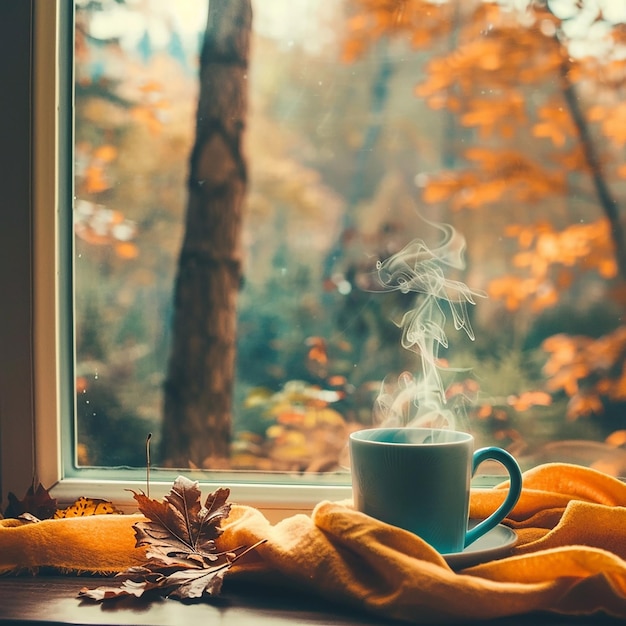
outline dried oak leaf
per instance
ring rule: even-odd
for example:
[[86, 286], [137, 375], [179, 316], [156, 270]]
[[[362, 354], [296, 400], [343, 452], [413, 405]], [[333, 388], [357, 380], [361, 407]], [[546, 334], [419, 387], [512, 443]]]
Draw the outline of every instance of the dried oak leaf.
[[5, 518], [18, 518], [24, 514], [28, 514], [40, 520], [52, 518], [57, 510], [57, 501], [50, 496], [48, 491], [40, 482], [35, 489], [34, 482], [29, 488], [24, 496], [20, 501], [14, 493], [9, 492], [7, 498], [9, 503], [4, 513]]
[[201, 505], [201, 493], [197, 483], [181, 476], [176, 479], [170, 492], [162, 502], [151, 499], [142, 492], [133, 492], [140, 510], [150, 521], [134, 523], [136, 547], [147, 546], [146, 556], [147, 560], [142, 566], [130, 568], [114, 577], [120, 584], [116, 586], [105, 586], [94, 589], [82, 588], [78, 597], [98, 601], [102, 601], [125, 596], [141, 597], [147, 592], [178, 599], [194, 599], [219, 594], [225, 572], [235, 561], [265, 541], [228, 552], [219, 552], [215, 542], [222, 532], [220, 522], [230, 514], [230, 504], [226, 502], [230, 493], [228, 489], [220, 488], [208, 496], [205, 503]]

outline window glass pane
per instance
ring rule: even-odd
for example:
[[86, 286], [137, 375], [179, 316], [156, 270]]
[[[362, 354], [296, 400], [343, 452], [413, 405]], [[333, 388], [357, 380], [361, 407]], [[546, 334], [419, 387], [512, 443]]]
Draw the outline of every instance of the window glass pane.
[[75, 468], [144, 466], [146, 433], [152, 433], [152, 460], [155, 466], [306, 475], [345, 472], [347, 435], [352, 430], [382, 423], [443, 425], [473, 432], [479, 445], [496, 444], [510, 449], [525, 467], [552, 460], [589, 464], [614, 474], [626, 474], [626, 334], [623, 327], [626, 242], [620, 211], [626, 191], [624, 81], [626, 74], [626, 17], [620, 3], [606, 1], [479, 1], [253, 0], [250, 29], [245, 1], [168, 0], [76, 0], [75, 9], [74, 263], [76, 416], [74, 462]]

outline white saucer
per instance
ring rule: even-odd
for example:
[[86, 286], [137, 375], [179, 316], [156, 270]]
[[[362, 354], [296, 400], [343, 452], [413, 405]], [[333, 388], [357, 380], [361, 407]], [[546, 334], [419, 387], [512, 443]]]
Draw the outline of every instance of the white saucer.
[[[450, 567], [455, 570], [459, 570], [475, 565], [507, 556], [511, 549], [517, 541], [517, 534], [510, 528], [500, 524], [476, 540], [461, 552], [442, 555]], [[469, 525], [470, 529], [481, 520], [470, 520]]]

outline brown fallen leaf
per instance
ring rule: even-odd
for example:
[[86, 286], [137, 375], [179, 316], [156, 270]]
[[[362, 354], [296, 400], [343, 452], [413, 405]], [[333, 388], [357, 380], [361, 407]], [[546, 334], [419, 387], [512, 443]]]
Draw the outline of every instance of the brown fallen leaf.
[[35, 522], [47, 519], [108, 514], [119, 514], [123, 513], [107, 500], [90, 498], [82, 496], [69, 506], [59, 510], [57, 500], [51, 497], [48, 491], [40, 482], [35, 489], [34, 482], [29, 488], [24, 497], [20, 500], [11, 491], [7, 497], [9, 504], [4, 513], [5, 518], [17, 518], [30, 522]]
[[122, 581], [118, 586], [106, 585], [91, 589], [84, 587], [79, 592], [79, 597], [96, 601], [103, 601], [126, 596], [141, 597], [145, 594], [153, 593], [157, 595], [180, 600], [197, 599], [202, 597], [219, 595], [225, 574], [232, 564], [248, 552], [266, 541], [262, 540], [247, 548], [240, 548], [234, 552], [221, 554], [213, 565], [206, 565], [201, 567], [167, 566], [163, 562], [152, 560], [141, 566], [131, 568], [116, 575], [114, 579]]
[[162, 502], [150, 498], [142, 492], [133, 492], [140, 511], [150, 520], [134, 523], [136, 547], [147, 546], [146, 561], [141, 567], [133, 567], [116, 575], [115, 579], [119, 584], [99, 587], [94, 589], [82, 588], [79, 593], [80, 598], [98, 601], [104, 601], [125, 596], [140, 597], [149, 592], [162, 596], [180, 599], [195, 599], [219, 594], [225, 573], [235, 561], [264, 542], [260, 541], [249, 547], [242, 546], [233, 551], [219, 551], [215, 540], [222, 534], [221, 521], [229, 515], [230, 505], [227, 501], [230, 491], [224, 488], [219, 488], [208, 496], [202, 505], [199, 484], [180, 475]]
[[48, 491], [40, 482], [35, 489], [34, 482], [33, 482], [22, 499], [18, 499], [12, 491], [8, 493], [7, 498], [9, 503], [4, 512], [4, 517], [9, 518], [18, 518], [24, 514], [28, 514], [40, 520], [52, 518], [57, 510], [57, 501], [50, 496]]
[[162, 502], [148, 498], [144, 493], [133, 492], [140, 511], [151, 521], [135, 523], [136, 546], [148, 546], [147, 557], [159, 560], [167, 564], [186, 563], [190, 561], [198, 567], [217, 560], [215, 540], [222, 532], [220, 526], [221, 520], [229, 516], [230, 504], [226, 502], [230, 493], [229, 489], [219, 488], [208, 496], [204, 505], [201, 505], [201, 493], [197, 483], [179, 475], [174, 483], [172, 489]]

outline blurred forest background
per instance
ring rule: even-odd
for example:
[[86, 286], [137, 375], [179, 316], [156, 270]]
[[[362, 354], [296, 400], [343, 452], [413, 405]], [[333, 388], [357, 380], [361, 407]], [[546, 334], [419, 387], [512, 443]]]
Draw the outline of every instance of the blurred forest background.
[[[229, 458], [216, 467], [257, 471], [320, 472], [340, 469], [349, 431], [376, 423], [376, 398], [406, 371], [419, 376], [419, 356], [401, 346], [400, 318], [419, 303], [420, 295], [378, 291], [373, 276], [377, 264], [419, 237], [436, 248], [440, 233], [431, 223], [450, 223], [466, 240], [466, 267], [450, 277], [487, 294], [468, 310], [476, 340], [449, 326], [449, 347], [439, 353], [448, 402], [481, 444], [495, 443], [511, 450], [525, 465], [557, 459], [589, 464], [614, 474], [626, 474], [626, 246], [621, 205], [626, 201], [626, 7], [610, 0], [254, 0], [249, 82], [250, 99], [245, 140], [249, 177], [243, 224], [244, 276], [238, 300], [237, 365]], [[183, 233], [189, 159], [198, 97], [198, 55], [207, 20], [208, 0], [77, 0], [75, 38], [75, 300], [77, 465], [143, 467], [145, 434], [160, 438], [163, 383], [171, 339], [173, 281]], [[190, 467], [216, 468], [209, 458], [189, 461]]]

